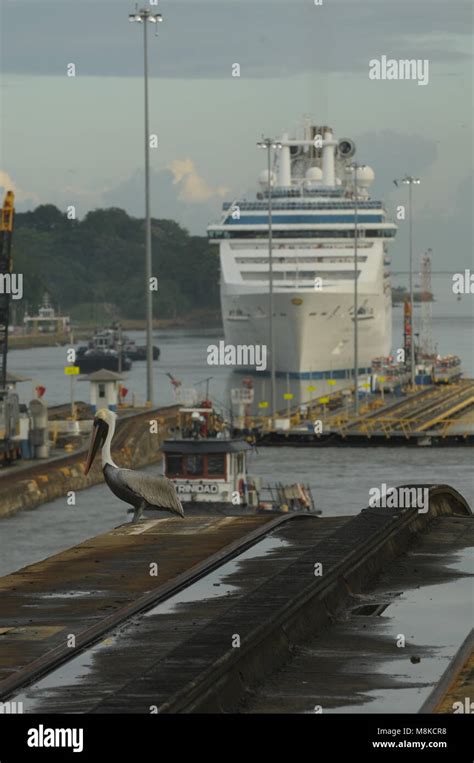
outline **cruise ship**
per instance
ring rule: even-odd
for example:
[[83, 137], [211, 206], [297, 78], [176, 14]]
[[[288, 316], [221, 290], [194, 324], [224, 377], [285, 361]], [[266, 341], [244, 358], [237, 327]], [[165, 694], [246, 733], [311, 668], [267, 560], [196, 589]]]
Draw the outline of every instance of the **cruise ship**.
[[357, 269], [359, 361], [360, 373], [369, 372], [372, 358], [389, 355], [391, 347], [391, 295], [388, 245], [397, 232], [381, 201], [370, 199], [369, 190], [375, 174], [369, 166], [359, 164], [354, 172], [355, 143], [347, 138], [336, 139], [330, 126], [306, 126], [301, 138], [290, 138], [287, 133], [275, 142], [270, 178], [266, 169], [260, 173], [257, 197], [237, 199], [223, 204], [221, 221], [208, 227], [209, 241], [219, 245], [221, 277], [221, 303], [226, 345], [269, 345], [269, 187], [271, 195], [273, 302], [276, 373], [299, 378], [347, 378], [353, 371], [355, 240], [357, 234]]

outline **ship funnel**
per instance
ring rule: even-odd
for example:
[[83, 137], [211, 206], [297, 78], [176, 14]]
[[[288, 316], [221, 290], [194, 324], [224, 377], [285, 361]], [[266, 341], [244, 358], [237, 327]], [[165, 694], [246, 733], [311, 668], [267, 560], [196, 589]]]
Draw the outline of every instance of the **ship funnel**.
[[291, 164], [290, 147], [288, 144], [288, 134], [285, 133], [282, 137], [282, 146], [279, 158], [279, 185], [283, 187], [291, 186]]
[[333, 134], [331, 130], [325, 130], [323, 137], [322, 160], [323, 181], [323, 185], [332, 187], [336, 185], [335, 178], [335, 147], [338, 143], [333, 138]]

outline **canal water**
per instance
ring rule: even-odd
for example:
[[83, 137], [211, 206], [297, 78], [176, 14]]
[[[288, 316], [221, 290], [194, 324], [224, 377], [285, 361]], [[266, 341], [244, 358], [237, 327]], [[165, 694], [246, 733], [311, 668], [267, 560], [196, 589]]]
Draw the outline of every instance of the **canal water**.
[[[456, 487], [474, 507], [474, 482], [472, 476], [472, 451], [468, 448], [294, 448], [261, 448], [250, 456], [249, 470], [252, 475], [262, 475], [263, 485], [276, 482], [291, 483], [299, 481], [310, 485], [317, 507], [327, 516], [356, 514], [368, 505], [370, 488], [415, 483], [447, 483]], [[130, 520], [126, 505], [117, 499], [105, 484], [76, 493], [76, 506], [69, 506], [64, 496], [33, 510], [24, 511], [0, 521], [0, 576], [44, 558]], [[145, 471], [154, 474], [162, 473], [160, 464], [147, 467]]]
[[[415, 483], [447, 483], [458, 489], [474, 507], [473, 461], [471, 448], [387, 448], [261, 448], [250, 457], [249, 472], [263, 477], [263, 485], [276, 482], [291, 483], [297, 481], [310, 485], [317, 506], [326, 515], [355, 514], [368, 505], [370, 488]], [[108, 530], [130, 519], [125, 507], [103, 484], [76, 494], [76, 506], [69, 506], [63, 497], [33, 510], [0, 520], [0, 575], [4, 575]], [[153, 342], [161, 348], [161, 359], [156, 363], [155, 384], [157, 404], [172, 404], [176, 399], [167, 373], [180, 380], [184, 387], [196, 387], [204, 396], [208, 384], [210, 397], [228, 407], [230, 386], [240, 386], [242, 377], [225, 367], [211, 367], [206, 364], [207, 347], [223, 338], [217, 331], [157, 331]], [[9, 370], [34, 379], [17, 387], [24, 403], [31, 399], [32, 387], [41, 384], [46, 387], [45, 399], [51, 405], [67, 402], [70, 393], [69, 378], [62, 374], [66, 364], [65, 347], [53, 347], [9, 352]], [[461, 302], [440, 301], [434, 305], [433, 335], [442, 354], [455, 353], [463, 357], [465, 376], [474, 376], [472, 302], [466, 302], [467, 294]], [[124, 384], [142, 401], [145, 394], [145, 363], [134, 363]], [[394, 347], [401, 347], [402, 325], [401, 308], [394, 308]], [[88, 384], [76, 382], [75, 398], [88, 401]], [[144, 341], [143, 333], [137, 332], [132, 334], [139, 344]], [[161, 465], [153, 465], [145, 471], [161, 473]], [[321, 382], [317, 382], [317, 394], [322, 394]], [[297, 386], [289, 387], [297, 393]], [[299, 385], [290, 379], [290, 385]]]
[[[228, 366], [211, 366], [207, 364], [208, 348], [223, 339], [223, 334], [216, 330], [190, 330], [156, 331], [152, 342], [159, 346], [161, 351], [160, 359], [155, 363], [154, 382], [154, 400], [159, 406], [175, 403], [174, 390], [168, 374], [181, 381], [184, 388], [194, 387], [204, 396], [208, 388], [211, 398], [229, 407], [230, 389], [241, 385], [244, 374], [232, 372]], [[32, 379], [19, 385], [18, 390], [25, 403], [34, 395], [35, 386], [41, 385], [46, 388], [45, 399], [49, 405], [69, 402], [71, 394], [71, 376], [64, 376], [64, 366], [70, 365], [66, 357], [67, 347], [49, 347], [27, 350], [13, 350], [9, 352], [9, 370]], [[441, 293], [438, 300], [432, 305], [433, 313], [432, 328], [433, 348], [442, 355], [457, 354], [462, 358], [465, 377], [474, 377], [474, 347], [473, 342], [474, 316], [473, 312], [474, 302], [472, 295], [463, 295], [461, 301], [457, 301], [453, 295], [446, 296]], [[133, 394], [138, 402], [145, 400], [146, 384], [146, 362], [135, 362], [130, 371], [125, 374], [124, 386], [129, 390], [129, 400]], [[309, 382], [283, 378], [278, 380], [277, 403], [280, 409], [285, 407], [284, 392], [293, 392], [296, 401], [301, 394], [308, 398], [307, 387]], [[402, 306], [393, 308], [393, 351], [403, 346], [403, 319]], [[268, 375], [256, 372], [253, 376], [256, 396], [260, 399], [269, 396]], [[88, 383], [74, 380], [74, 395], [76, 400], [88, 400]], [[331, 389], [325, 381], [316, 380], [314, 396], [319, 396]], [[144, 332], [127, 332], [139, 345], [145, 342]], [[421, 314], [418, 306], [415, 310], [417, 331], [421, 331]]]

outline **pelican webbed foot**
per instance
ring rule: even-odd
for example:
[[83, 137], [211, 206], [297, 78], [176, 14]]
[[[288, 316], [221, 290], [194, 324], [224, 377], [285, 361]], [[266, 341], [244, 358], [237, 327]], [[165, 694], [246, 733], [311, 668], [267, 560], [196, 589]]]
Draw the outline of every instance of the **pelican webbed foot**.
[[140, 519], [143, 513], [145, 505], [145, 502], [142, 502], [139, 506], [134, 509], [134, 513], [132, 518], [131, 523], [137, 523]]

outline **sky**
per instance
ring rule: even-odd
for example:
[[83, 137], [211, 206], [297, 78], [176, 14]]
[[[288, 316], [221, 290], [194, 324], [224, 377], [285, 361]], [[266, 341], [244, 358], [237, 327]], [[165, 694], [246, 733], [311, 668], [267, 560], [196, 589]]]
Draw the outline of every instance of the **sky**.
[[[391, 212], [406, 200], [406, 188], [395, 188], [393, 179], [409, 173], [422, 179], [414, 191], [414, 227], [415, 257], [432, 247], [435, 269], [472, 267], [472, 184], [473, 166], [472, 125], [472, 6], [465, 0], [323, 0], [320, 6], [312, 0], [164, 0], [151, 8], [165, 16], [157, 38], [149, 24], [150, 84], [150, 131], [158, 136], [158, 147], [151, 150], [152, 215], [175, 219], [195, 234], [204, 235], [208, 223], [219, 219], [222, 201], [253, 193], [266, 156], [255, 145], [260, 136], [293, 132], [306, 120], [333, 127], [337, 137], [350, 137], [357, 143], [357, 159], [372, 166], [376, 175], [372, 196], [383, 199]], [[62, 209], [74, 204], [80, 218], [90, 209], [116, 205], [136, 216], [143, 216], [143, 27], [127, 22], [136, 5], [128, 0], [0, 0], [2, 37], [1, 44], [0, 190], [14, 188], [19, 212], [43, 203], [53, 203]], [[411, 80], [370, 80], [369, 60], [383, 56], [429, 60], [429, 82], [424, 87]], [[392, 252], [395, 270], [407, 268], [407, 223], [402, 222]], [[234, 63], [240, 65], [240, 77], [231, 76]], [[67, 76], [67, 66], [74, 63], [76, 76]]]

